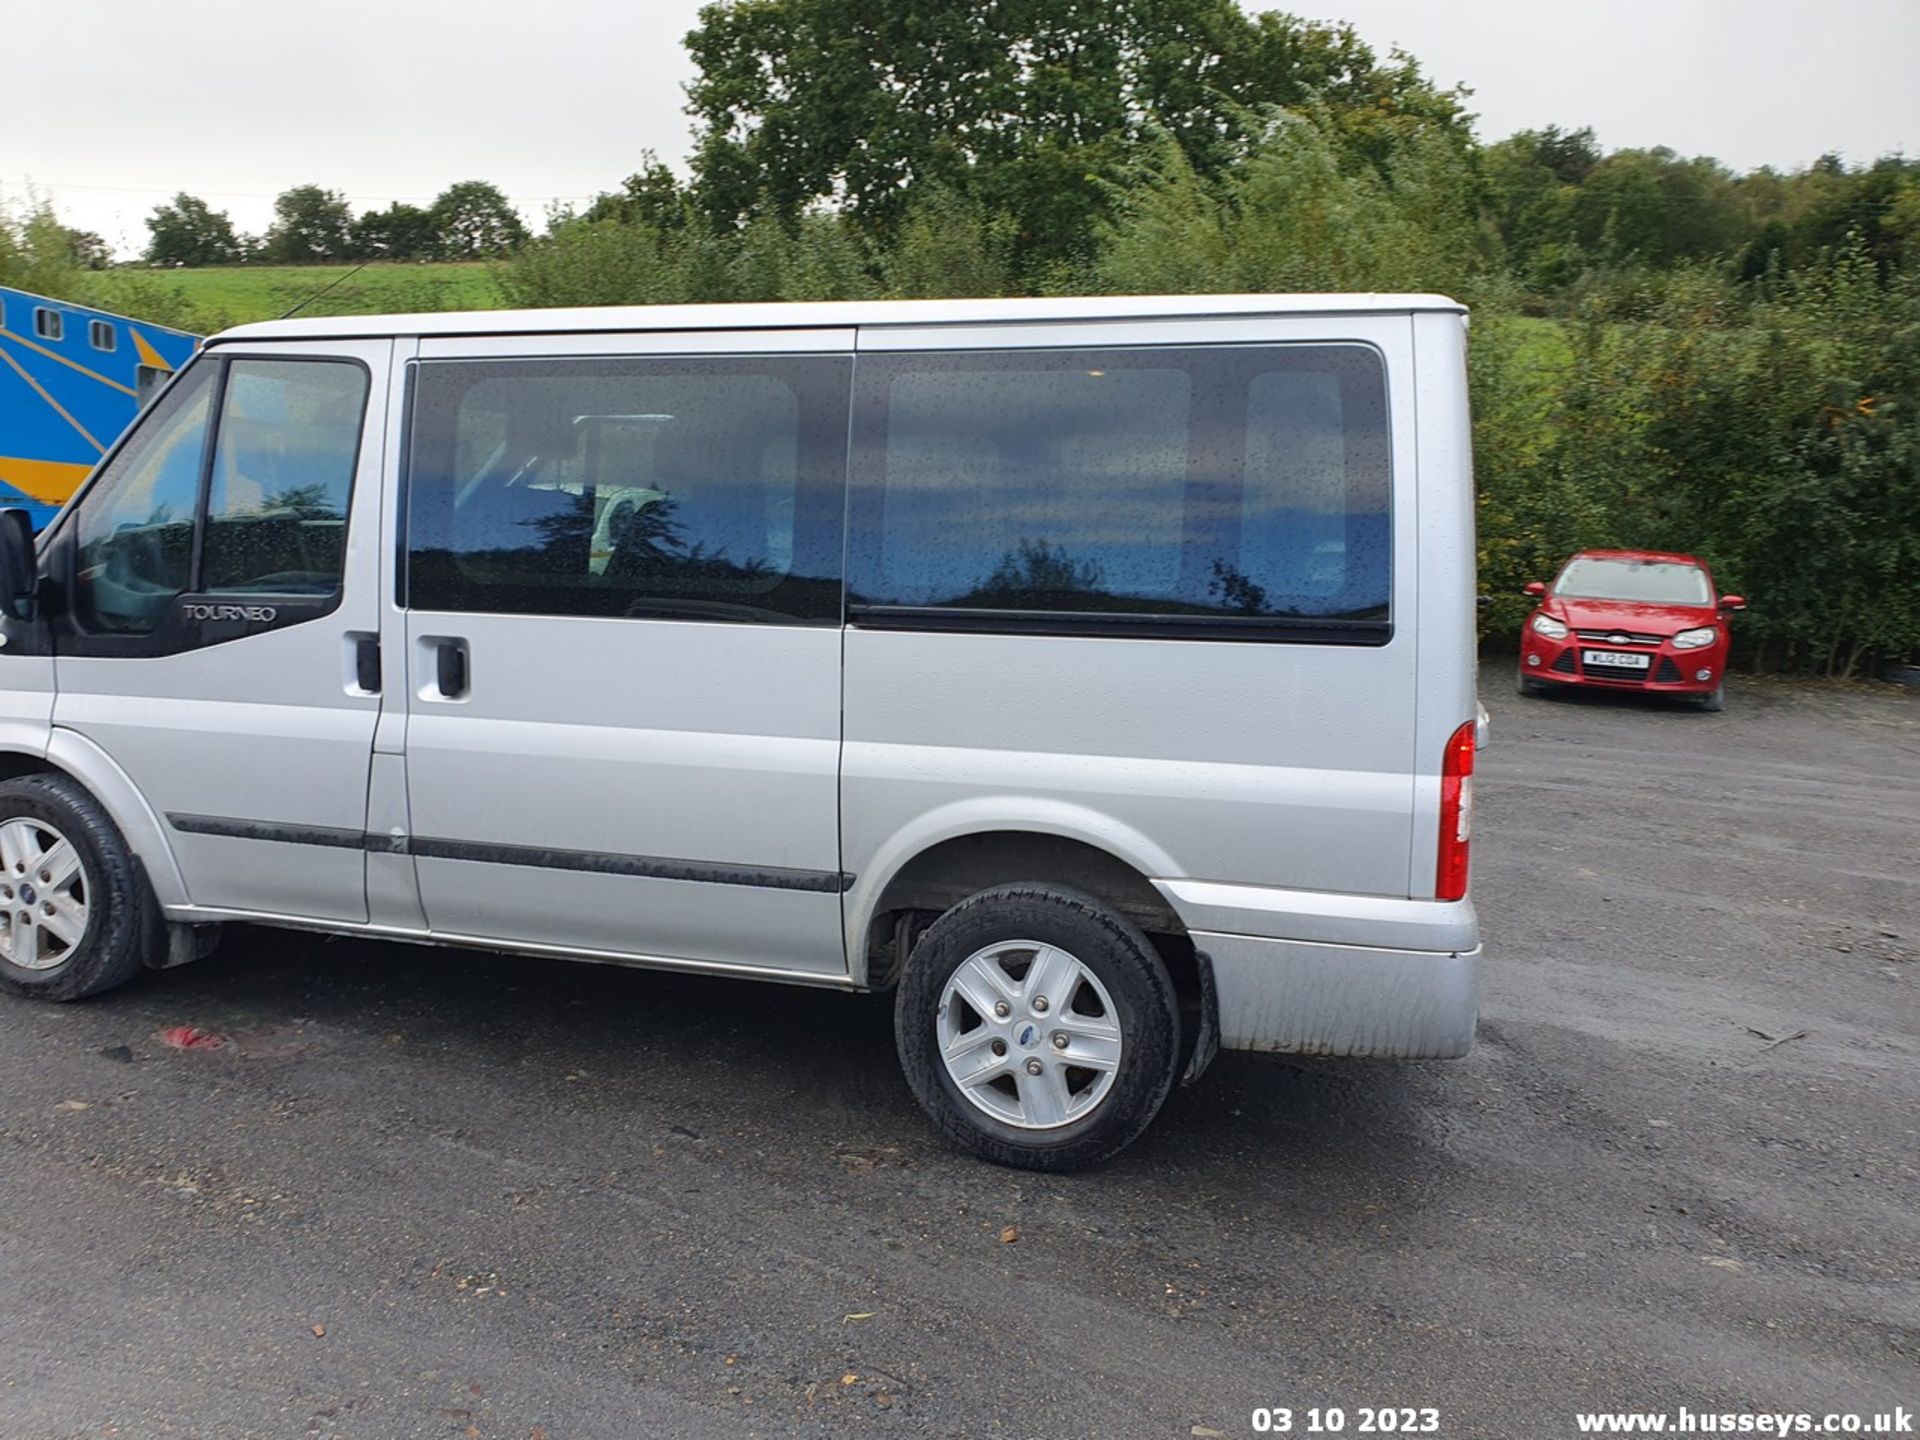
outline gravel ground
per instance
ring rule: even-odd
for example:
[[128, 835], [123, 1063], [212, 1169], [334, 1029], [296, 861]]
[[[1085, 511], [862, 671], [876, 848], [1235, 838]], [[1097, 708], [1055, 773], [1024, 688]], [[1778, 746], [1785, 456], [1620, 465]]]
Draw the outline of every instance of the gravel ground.
[[[214, 958], [77, 1007], [0, 1004], [0, 1437], [533, 1437], [926, 1435], [1027, 1437], [1249, 1435], [1254, 1406], [1345, 1407], [1434, 1406], [1443, 1437], [1571, 1436], [1578, 1409], [1886, 1411], [1920, 1396], [1920, 702], [1903, 692], [1739, 685], [1721, 717], [1605, 699], [1520, 700], [1488, 672], [1493, 745], [1482, 761], [1476, 891], [1488, 942], [1480, 1045], [1468, 1060], [1403, 1066], [1227, 1056], [1121, 1161], [1086, 1177], [1041, 1178], [990, 1168], [938, 1148], [894, 1069], [886, 1003], [817, 992], [239, 930]], [[220, 1050], [170, 1049], [158, 1033], [188, 1024], [230, 1037]]]

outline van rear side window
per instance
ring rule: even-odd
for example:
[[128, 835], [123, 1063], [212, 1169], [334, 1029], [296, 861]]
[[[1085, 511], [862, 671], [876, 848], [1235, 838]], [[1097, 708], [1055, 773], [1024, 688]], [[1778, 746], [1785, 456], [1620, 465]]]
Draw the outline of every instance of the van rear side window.
[[1390, 601], [1389, 448], [1384, 370], [1377, 351], [1358, 345], [883, 355], [862, 357], [858, 381], [850, 590], [860, 620], [888, 619], [887, 610], [954, 611], [952, 618], [1049, 617], [1071, 630], [1075, 617], [1248, 627], [1249, 636], [1311, 621], [1361, 643], [1385, 640]]
[[839, 619], [849, 361], [836, 356], [768, 359], [572, 359], [423, 363], [418, 375], [409, 476], [408, 598], [417, 610], [836, 623]]

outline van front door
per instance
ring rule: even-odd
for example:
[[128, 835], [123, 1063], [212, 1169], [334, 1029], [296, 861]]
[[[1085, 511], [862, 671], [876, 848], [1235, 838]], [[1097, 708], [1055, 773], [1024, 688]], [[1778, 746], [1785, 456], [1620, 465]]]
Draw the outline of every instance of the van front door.
[[837, 784], [840, 737], [840, 584], [851, 333], [786, 335], [563, 337], [423, 341], [415, 377], [407, 488], [408, 836], [428, 925], [436, 934], [584, 953], [787, 973], [843, 974]]
[[148, 412], [51, 538], [50, 564], [68, 598], [55, 622], [55, 746], [76, 746], [126, 776], [163, 826], [194, 906], [349, 922], [366, 921], [364, 830], [370, 757], [378, 713], [378, 517], [391, 341], [303, 343], [297, 354], [234, 347], [215, 350], [194, 363]]

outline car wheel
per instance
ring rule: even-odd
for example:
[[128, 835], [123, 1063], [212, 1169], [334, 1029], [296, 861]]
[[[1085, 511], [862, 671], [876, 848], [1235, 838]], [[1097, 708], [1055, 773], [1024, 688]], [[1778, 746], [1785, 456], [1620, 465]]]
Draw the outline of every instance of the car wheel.
[[1526, 697], [1538, 696], [1544, 693], [1544, 685], [1540, 682], [1532, 679], [1522, 672], [1517, 678], [1517, 694]]
[[1699, 700], [1699, 708], [1705, 712], [1714, 713], [1722, 712], [1725, 708], [1724, 687], [1724, 682], [1715, 686], [1714, 690], [1701, 696]]
[[111, 819], [83, 787], [65, 776], [40, 774], [0, 782], [0, 991], [55, 1001], [69, 1001], [96, 994], [125, 983], [159, 954], [165, 927], [145, 875]]
[[1181, 1048], [1178, 998], [1165, 966], [1142, 931], [1109, 908], [1082, 893], [1023, 882], [981, 891], [948, 911], [928, 929], [914, 949], [896, 996], [895, 1027], [901, 1063], [914, 1094], [947, 1140], [997, 1164], [1061, 1172], [1096, 1165], [1136, 1140], [1156, 1115], [1175, 1082]]

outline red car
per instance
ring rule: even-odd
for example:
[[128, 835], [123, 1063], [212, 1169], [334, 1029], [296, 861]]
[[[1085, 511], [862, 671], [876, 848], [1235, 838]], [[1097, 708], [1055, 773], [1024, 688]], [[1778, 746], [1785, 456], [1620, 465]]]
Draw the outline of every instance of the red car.
[[1746, 608], [1739, 595], [1717, 596], [1710, 569], [1694, 556], [1649, 551], [1591, 550], [1570, 557], [1551, 586], [1530, 582], [1524, 592], [1540, 601], [1522, 630], [1518, 686], [1523, 695], [1543, 693], [1556, 685], [1694, 696], [1705, 710], [1720, 711], [1724, 703], [1723, 681], [1729, 645], [1728, 614]]

